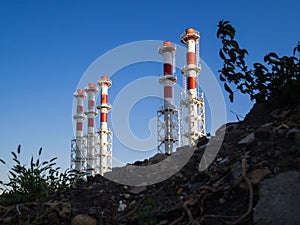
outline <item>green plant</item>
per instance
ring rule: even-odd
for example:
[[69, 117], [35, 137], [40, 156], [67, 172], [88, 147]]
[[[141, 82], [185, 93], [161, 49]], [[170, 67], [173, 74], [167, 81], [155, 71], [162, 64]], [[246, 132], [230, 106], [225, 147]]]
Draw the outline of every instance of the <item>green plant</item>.
[[155, 214], [151, 209], [147, 208], [143, 209], [139, 209], [137, 212], [138, 224], [141, 225], [148, 225], [157, 224], [158, 222], [158, 221]]
[[151, 199], [147, 199], [145, 202], [144, 206], [139, 208], [137, 211], [138, 224], [141, 225], [147, 225], [158, 224], [158, 220], [157, 217], [158, 217], [157, 213], [155, 209], [156, 207], [156, 203]]
[[300, 156], [300, 146], [296, 145], [292, 145], [290, 149], [292, 153], [294, 153], [298, 156]]
[[[29, 166], [25, 164], [21, 164], [20, 160], [21, 146], [19, 145], [16, 153], [12, 151], [13, 160], [15, 163], [12, 167], [9, 172], [9, 181], [7, 184], [0, 180], [0, 183], [4, 185], [5, 189], [2, 188], [3, 192], [0, 198], [0, 204], [6, 205], [34, 201], [38, 201], [43, 199], [47, 197], [52, 193], [66, 188], [71, 186], [75, 184], [78, 179], [85, 175], [84, 173], [73, 170], [67, 170], [63, 173], [59, 173], [60, 167], [56, 167], [56, 162], [57, 157], [53, 158], [50, 160], [41, 162], [40, 157], [42, 153], [42, 148], [39, 149], [37, 161], [36, 159], [35, 161], [32, 155]], [[0, 162], [6, 165], [6, 162], [0, 158]]]
[[223, 46], [218, 53], [223, 61], [223, 66], [221, 70], [219, 70], [220, 75], [220, 79], [224, 84], [224, 88], [229, 94], [230, 101], [232, 102], [234, 98], [234, 92], [231, 88], [232, 84], [239, 91], [250, 96], [251, 100], [255, 100], [257, 102], [263, 102], [270, 100], [280, 101], [283, 103], [293, 104], [300, 100], [296, 97], [300, 95], [300, 57], [296, 58], [296, 52], [300, 53], [300, 42], [294, 49], [294, 56], [287, 56], [279, 57], [276, 53], [272, 52], [268, 54], [264, 57], [264, 64], [258, 63], [254, 63], [251, 70], [246, 63], [246, 55], [248, 55], [248, 51], [240, 47], [239, 43], [235, 39], [236, 29], [227, 21], [222, 21], [219, 22], [217, 36], [221, 41]]

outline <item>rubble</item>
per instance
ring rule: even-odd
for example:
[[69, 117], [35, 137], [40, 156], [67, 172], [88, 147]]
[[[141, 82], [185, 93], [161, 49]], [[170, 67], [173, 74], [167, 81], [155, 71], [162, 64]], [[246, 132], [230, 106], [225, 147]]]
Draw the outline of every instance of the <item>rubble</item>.
[[[72, 225], [89, 224], [93, 225], [142, 224], [190, 224], [213, 225], [236, 224], [247, 225], [255, 223], [261, 225], [265, 224], [262, 218], [268, 218], [274, 205], [283, 212], [294, 206], [294, 199], [300, 198], [299, 189], [300, 180], [290, 174], [300, 172], [300, 149], [297, 137], [300, 126], [300, 114], [294, 109], [285, 109], [276, 108], [277, 112], [270, 115], [275, 109], [269, 106], [264, 109], [262, 105], [254, 107], [244, 121], [226, 124], [220, 128], [214, 137], [199, 140], [197, 147], [184, 147], [177, 150], [176, 154], [172, 154], [174, 158], [162, 154], [158, 154], [148, 159], [114, 169], [116, 174], [120, 175], [136, 173], [136, 169], [151, 165], [160, 165], [161, 171], [171, 169], [159, 163], [165, 161], [177, 171], [167, 179], [154, 184], [149, 185], [140, 179], [139, 185], [134, 186], [115, 183], [99, 175], [78, 181], [77, 186], [55, 194], [44, 203], [39, 202], [9, 206], [0, 207], [0, 224], [46, 225], [47, 224]], [[207, 147], [217, 146], [216, 143], [222, 143], [220, 151], [209, 167], [203, 171], [199, 171], [199, 164]], [[187, 162], [181, 169], [175, 164], [173, 159], [187, 157], [185, 153], [192, 157], [186, 158]], [[297, 212], [291, 210], [289, 218], [297, 218]], [[161, 175], [159, 174], [147, 174], [148, 179]], [[226, 130], [224, 140], [221, 139], [222, 132]], [[274, 204], [280, 199], [284, 204]], [[264, 112], [262, 117], [255, 113]], [[273, 206], [269, 206], [271, 197]], [[287, 194], [294, 194], [294, 198]], [[284, 200], [291, 197], [291, 201]], [[282, 218], [289, 219], [283, 215]], [[300, 224], [297, 220], [295, 224]]]
[[120, 200], [119, 203], [118, 212], [124, 211], [126, 209], [127, 205], [126, 204], [121, 201], [123, 200]]

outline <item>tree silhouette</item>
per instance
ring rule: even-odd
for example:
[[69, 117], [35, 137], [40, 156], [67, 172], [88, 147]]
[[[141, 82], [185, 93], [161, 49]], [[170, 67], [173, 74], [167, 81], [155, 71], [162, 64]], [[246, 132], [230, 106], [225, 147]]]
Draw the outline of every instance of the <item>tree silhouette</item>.
[[239, 43], [235, 39], [236, 29], [227, 21], [221, 20], [218, 25], [217, 36], [222, 41], [222, 47], [219, 52], [220, 57], [223, 61], [223, 67], [218, 71], [220, 74], [220, 79], [224, 84], [224, 88], [229, 94], [230, 101], [233, 102], [234, 98], [234, 91], [232, 90], [232, 86], [242, 93], [250, 96], [250, 99], [258, 103], [269, 101], [278, 101], [287, 104], [294, 104], [299, 102], [300, 90], [300, 43], [293, 49], [294, 56], [287, 56], [279, 57], [276, 53], [272, 52], [268, 54], [264, 57], [264, 63], [254, 63], [252, 68], [250, 69], [246, 62], [246, 55], [248, 55], [248, 51], [240, 47]]

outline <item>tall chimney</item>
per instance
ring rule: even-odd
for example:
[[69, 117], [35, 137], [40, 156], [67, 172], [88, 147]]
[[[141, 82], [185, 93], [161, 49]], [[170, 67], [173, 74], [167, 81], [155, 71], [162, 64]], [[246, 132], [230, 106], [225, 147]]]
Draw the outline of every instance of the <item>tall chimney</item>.
[[84, 113], [87, 115], [88, 121], [87, 145], [87, 172], [90, 176], [95, 174], [95, 168], [97, 165], [96, 159], [97, 155], [97, 149], [96, 145], [97, 141], [97, 136], [95, 132], [95, 121], [94, 117], [98, 114], [95, 110], [95, 96], [98, 92], [98, 89], [96, 85], [92, 83], [89, 83], [85, 90], [87, 94], [88, 98], [88, 110]]
[[105, 172], [107, 172], [112, 170], [112, 134], [109, 128], [108, 127], [108, 113], [111, 109], [111, 105], [108, 104], [108, 88], [112, 86], [112, 81], [107, 78], [109, 77], [105, 76], [102, 76], [101, 79], [97, 82], [101, 89], [101, 104], [97, 107], [100, 111], [101, 112], [100, 121], [100, 128], [99, 132], [100, 136], [100, 169], [99, 173], [104, 176]]
[[158, 135], [159, 139], [158, 148], [159, 152], [161, 147], [164, 147], [164, 152], [169, 156], [173, 151], [174, 144], [177, 140], [176, 129], [176, 119], [177, 119], [176, 115], [177, 111], [173, 104], [173, 87], [175, 84], [177, 79], [173, 75], [173, 70], [174, 66], [173, 63], [175, 58], [176, 48], [174, 44], [170, 41], [165, 41], [159, 49], [159, 53], [163, 56], [164, 65], [163, 63], [163, 76], [160, 77], [159, 81], [163, 86], [164, 100], [164, 104], [161, 110], [158, 110], [158, 117], [164, 116], [163, 122], [160, 122], [159, 117], [158, 120]]
[[188, 127], [186, 132], [181, 132], [183, 136], [182, 140], [187, 137], [188, 141], [188, 145], [196, 145], [199, 138], [206, 135], [205, 124], [205, 111], [203, 94], [199, 95], [197, 91], [197, 77], [201, 71], [201, 67], [199, 65], [199, 44], [200, 36], [199, 32], [192, 28], [189, 28], [182, 34], [180, 39], [182, 43], [186, 45], [186, 61], [187, 65], [182, 69], [182, 74], [186, 76], [187, 90], [187, 96], [183, 96], [184, 99], [181, 99], [181, 108], [186, 106], [187, 110], [187, 118], [181, 118], [188, 122], [187, 127]]
[[84, 146], [83, 127], [83, 122], [86, 118], [84, 114], [84, 98], [86, 97], [83, 90], [79, 89], [72, 95], [76, 98], [77, 102], [76, 113], [73, 117], [76, 122], [76, 148], [75, 165], [75, 169], [79, 171], [82, 171], [85, 167], [85, 162], [86, 152], [84, 152]]

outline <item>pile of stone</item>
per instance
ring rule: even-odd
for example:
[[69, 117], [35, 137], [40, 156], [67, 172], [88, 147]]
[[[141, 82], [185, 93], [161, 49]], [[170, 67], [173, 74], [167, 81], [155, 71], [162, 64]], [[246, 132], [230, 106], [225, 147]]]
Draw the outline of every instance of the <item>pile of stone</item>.
[[[192, 148], [180, 148], [171, 158], [163, 154], [158, 154], [149, 159], [116, 169], [104, 177], [100, 176], [90, 177], [85, 181], [81, 180], [75, 187], [56, 194], [47, 202], [43, 203], [36, 202], [5, 207], [0, 207], [0, 224], [47, 225], [45, 224], [74, 225], [157, 224], [199, 224], [203, 225], [240, 224], [254, 224], [258, 225], [275, 224], [300, 224], [300, 218], [296, 212], [300, 212], [300, 108], [266, 108], [256, 105], [249, 114], [244, 121], [224, 125], [217, 131], [215, 136], [209, 139], [201, 138], [197, 146]], [[148, 184], [145, 180], [155, 181], [161, 177], [156, 169], [145, 174], [138, 173], [141, 167], [155, 166], [162, 171], [174, 168], [170, 173], [176, 172], [167, 179], [154, 184]], [[213, 149], [215, 145], [222, 147], [208, 168], [199, 163], [209, 159], [215, 155], [209, 153], [206, 149]], [[136, 186], [121, 184], [124, 180], [132, 182], [136, 182]], [[187, 161], [182, 167], [176, 163]]]

